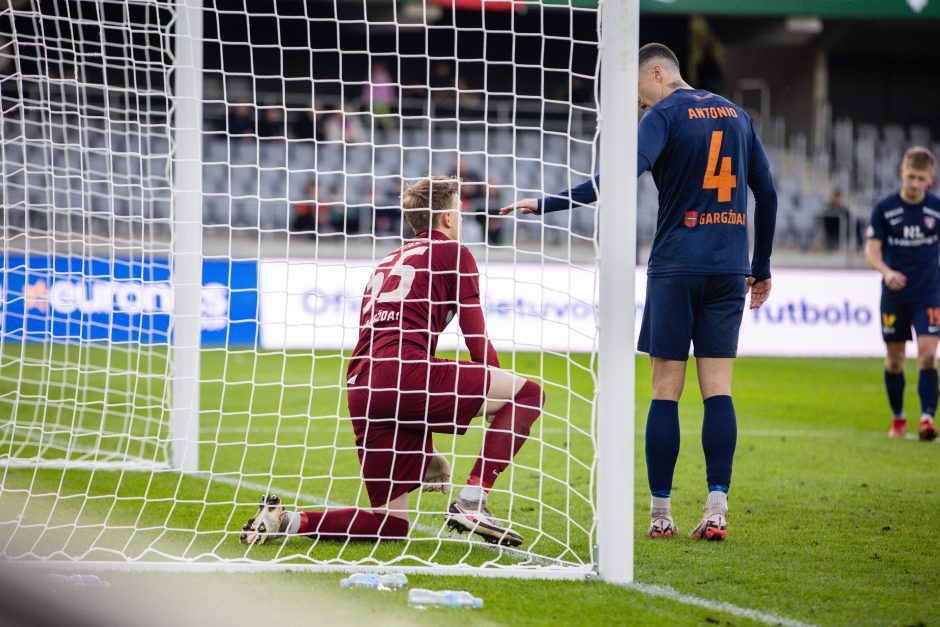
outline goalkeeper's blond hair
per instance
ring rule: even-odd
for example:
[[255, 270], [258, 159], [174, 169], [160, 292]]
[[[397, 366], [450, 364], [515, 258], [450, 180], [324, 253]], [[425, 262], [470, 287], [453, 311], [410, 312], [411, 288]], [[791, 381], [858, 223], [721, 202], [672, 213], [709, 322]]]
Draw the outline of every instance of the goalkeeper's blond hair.
[[405, 189], [402, 194], [402, 206], [406, 220], [416, 233], [428, 231], [437, 225], [441, 212], [453, 209], [453, 201], [459, 190], [459, 179], [451, 176], [431, 176], [420, 180]]

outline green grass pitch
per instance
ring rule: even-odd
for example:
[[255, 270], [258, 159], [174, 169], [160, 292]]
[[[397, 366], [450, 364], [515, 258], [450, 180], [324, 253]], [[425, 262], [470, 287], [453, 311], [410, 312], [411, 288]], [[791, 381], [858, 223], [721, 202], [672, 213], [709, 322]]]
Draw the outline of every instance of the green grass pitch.
[[[727, 543], [707, 544], [680, 539], [652, 543], [644, 537], [648, 506], [641, 436], [650, 392], [647, 361], [637, 360], [636, 578], [643, 583], [669, 586], [683, 594], [814, 624], [937, 624], [940, 620], [934, 597], [940, 586], [938, 446], [914, 441], [890, 441], [879, 360], [790, 360], [738, 359], [734, 390], [739, 429]], [[173, 473], [0, 469], [0, 546], [8, 557], [69, 555], [95, 560], [184, 558], [200, 561], [247, 555], [234, 534], [250, 513], [260, 485], [270, 486], [292, 505], [313, 506], [324, 501], [364, 504], [351, 432], [335, 415], [346, 415], [338, 385], [342, 359], [324, 354], [236, 353], [208, 350], [203, 353], [202, 437], [217, 443], [200, 447], [201, 469], [215, 473], [181, 479]], [[122, 451], [140, 457], [159, 455], [158, 437], [166, 437], [158, 403], [164, 380], [132, 373], [161, 372], [163, 355], [152, 352], [86, 350], [29, 346], [6, 348], [0, 356], [0, 454], [59, 456], [64, 445], [104, 458]], [[525, 527], [528, 550], [571, 564], [588, 563], [592, 514], [589, 500], [591, 361], [520, 353], [514, 363], [516, 371], [543, 375], [550, 401], [545, 415], [492, 505]], [[555, 582], [414, 576], [411, 585], [465, 588], [486, 599], [485, 609], [459, 619], [474, 624], [749, 624], [748, 618], [594, 582]], [[378, 545], [316, 544], [303, 540], [251, 548], [248, 559], [303, 562], [306, 558], [387, 561], [403, 564], [473, 562], [511, 565], [520, 558], [464, 543], [440, 542], [425, 530], [436, 528], [447, 497], [435, 494], [411, 502], [420, 510], [412, 540]], [[444, 610], [420, 612], [404, 607], [404, 593], [339, 592], [336, 573], [262, 575], [283, 617], [299, 617], [315, 598], [324, 619], [348, 616], [414, 624], [440, 622]], [[676, 523], [684, 533], [696, 524], [705, 493], [704, 462], [699, 441], [702, 410], [692, 367], [681, 407], [682, 446], [673, 495]], [[257, 590], [258, 575], [144, 574], [111, 577], [114, 598], [142, 588], [198, 588], [234, 607], [247, 589]], [[459, 439], [441, 438], [436, 445], [456, 456], [455, 481], [465, 475], [480, 444], [478, 429]], [[907, 413], [917, 416], [916, 385], [908, 385]], [[136, 439], [100, 437], [119, 428], [136, 435]], [[39, 420], [62, 428], [28, 429]], [[239, 476], [252, 485], [235, 490]]]

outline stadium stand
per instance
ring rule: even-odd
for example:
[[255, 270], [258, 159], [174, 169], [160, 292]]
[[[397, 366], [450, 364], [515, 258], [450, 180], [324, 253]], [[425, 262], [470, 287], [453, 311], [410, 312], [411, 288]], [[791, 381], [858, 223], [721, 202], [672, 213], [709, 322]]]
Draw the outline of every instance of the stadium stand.
[[[375, 210], [393, 210], [400, 177], [414, 177], [427, 170], [454, 171], [458, 155], [468, 170], [479, 174], [492, 188], [481, 201], [488, 212], [509, 201], [515, 190], [522, 194], [556, 191], [578, 181], [566, 181], [566, 167], [585, 173], [592, 171], [590, 145], [593, 129], [586, 128], [577, 136], [517, 124], [513, 131], [455, 119], [447, 125], [435, 123], [429, 148], [427, 118], [396, 118], [396, 126], [367, 125], [367, 114], [354, 112], [344, 115], [367, 132], [369, 141], [318, 141], [311, 137], [296, 137], [291, 124], [286, 137], [243, 137], [226, 132], [225, 114], [206, 123], [219, 131], [206, 134], [203, 148], [204, 226], [230, 228], [238, 232], [288, 232], [294, 206], [305, 201], [327, 202], [332, 213], [353, 214], [339, 220], [349, 234], [373, 233]], [[6, 227], [66, 231], [82, 220], [96, 232], [119, 227], [123, 219], [133, 215], [170, 219], [169, 142], [165, 137], [140, 144], [130, 123], [103, 115], [90, 118], [59, 113], [53, 136], [40, 136], [43, 112], [33, 110], [21, 116], [7, 116], [4, 122], [3, 201], [7, 211]], [[897, 166], [906, 146], [919, 143], [940, 152], [940, 144], [924, 126], [855, 124], [846, 118], [833, 123], [828, 150], [808, 154], [805, 137], [795, 134], [784, 143], [784, 132], [764, 133], [772, 158], [779, 195], [778, 234], [781, 246], [805, 250], [824, 246], [824, 219], [838, 219], [840, 250], [854, 249], [873, 200], [896, 186]], [[650, 241], [655, 230], [656, 190], [650, 174], [639, 179], [637, 231], [640, 241]], [[549, 215], [545, 224], [571, 219], [574, 233], [590, 238], [595, 224], [592, 212]], [[517, 239], [538, 239], [540, 222], [524, 218], [516, 232]], [[831, 215], [828, 199], [836, 189], [844, 191], [846, 211]], [[306, 199], [311, 180], [327, 198]], [[330, 110], [315, 118], [326, 125]]]

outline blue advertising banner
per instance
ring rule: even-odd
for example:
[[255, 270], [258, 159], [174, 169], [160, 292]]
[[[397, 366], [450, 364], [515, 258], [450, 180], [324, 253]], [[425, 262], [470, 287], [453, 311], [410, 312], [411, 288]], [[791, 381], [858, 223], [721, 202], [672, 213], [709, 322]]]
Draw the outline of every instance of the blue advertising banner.
[[[169, 261], [164, 258], [86, 258], [70, 256], [10, 256], [4, 258], [0, 283], [0, 336], [4, 341], [21, 340], [36, 342], [94, 342], [168, 344], [173, 300]], [[202, 344], [254, 346], [257, 338], [258, 264], [252, 261], [204, 260], [203, 265], [202, 315]]]

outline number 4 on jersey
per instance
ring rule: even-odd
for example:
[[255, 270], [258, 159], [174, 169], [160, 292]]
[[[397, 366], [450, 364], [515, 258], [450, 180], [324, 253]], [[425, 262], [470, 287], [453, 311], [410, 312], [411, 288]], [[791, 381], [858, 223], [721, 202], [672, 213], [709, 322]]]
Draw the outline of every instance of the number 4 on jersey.
[[731, 192], [736, 186], [736, 175], [732, 174], [731, 157], [722, 157], [720, 169], [717, 175], [714, 173], [717, 167], [723, 136], [723, 131], [713, 131], [712, 133], [706, 170], [704, 177], [703, 189], [718, 189], [718, 202], [731, 202]]

